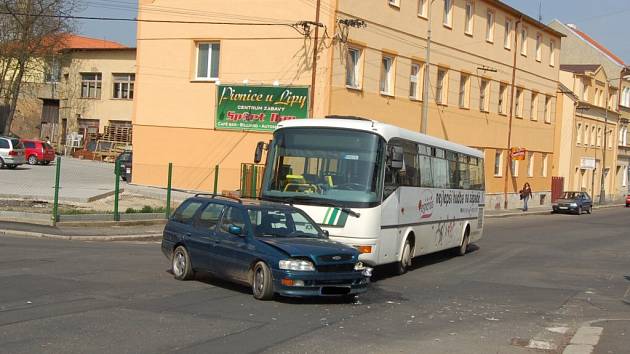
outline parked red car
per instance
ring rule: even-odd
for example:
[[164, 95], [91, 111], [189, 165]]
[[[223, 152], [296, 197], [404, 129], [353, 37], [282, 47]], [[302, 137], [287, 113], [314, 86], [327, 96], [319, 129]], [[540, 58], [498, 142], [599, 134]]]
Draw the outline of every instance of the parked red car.
[[630, 207], [630, 195], [629, 193], [626, 197], [625, 204], [626, 207]]
[[25, 157], [29, 165], [34, 165], [39, 163], [47, 165], [55, 159], [55, 152], [53, 147], [44, 141], [31, 139], [20, 139], [24, 146]]

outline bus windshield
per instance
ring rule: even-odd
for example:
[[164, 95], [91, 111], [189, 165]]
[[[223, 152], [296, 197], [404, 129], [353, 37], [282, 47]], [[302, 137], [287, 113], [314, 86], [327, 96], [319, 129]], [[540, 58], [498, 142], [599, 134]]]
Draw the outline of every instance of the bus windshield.
[[384, 139], [375, 134], [360, 131], [328, 128], [288, 128], [279, 130], [274, 134], [274, 138], [269, 150], [268, 159], [262, 194], [262, 198], [281, 201], [294, 200], [302, 204], [333, 204], [340, 207], [368, 207], [377, 205], [381, 196], [382, 177], [381, 169], [383, 169], [385, 145]]

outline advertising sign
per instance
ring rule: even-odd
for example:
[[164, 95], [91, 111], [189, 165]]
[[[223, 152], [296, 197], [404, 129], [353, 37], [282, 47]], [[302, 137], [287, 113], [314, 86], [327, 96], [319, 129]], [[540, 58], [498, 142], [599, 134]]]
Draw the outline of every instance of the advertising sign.
[[591, 169], [589, 170], [595, 169], [596, 165], [596, 161], [595, 158], [587, 158], [583, 157], [580, 161], [580, 168], [583, 169]]
[[526, 154], [527, 154], [527, 150], [523, 148], [518, 148], [515, 147], [511, 148], [511, 159], [514, 160], [525, 160]]
[[215, 124], [216, 129], [248, 131], [273, 131], [279, 122], [287, 120], [307, 118], [309, 103], [309, 87], [246, 86], [242, 85], [219, 85], [217, 92], [217, 110]]

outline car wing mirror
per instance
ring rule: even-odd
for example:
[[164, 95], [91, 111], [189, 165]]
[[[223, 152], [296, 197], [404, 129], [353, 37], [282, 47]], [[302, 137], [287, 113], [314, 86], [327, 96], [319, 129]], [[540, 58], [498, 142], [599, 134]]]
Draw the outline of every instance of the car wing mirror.
[[242, 236], [243, 231], [242, 227], [231, 224], [228, 228], [229, 233], [236, 236]]
[[328, 238], [330, 237], [330, 234], [328, 230], [322, 230], [325, 237]]

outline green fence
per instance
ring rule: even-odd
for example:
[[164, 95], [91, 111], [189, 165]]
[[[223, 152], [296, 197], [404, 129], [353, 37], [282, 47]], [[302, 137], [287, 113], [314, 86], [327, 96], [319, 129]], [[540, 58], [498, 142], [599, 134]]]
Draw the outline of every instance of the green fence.
[[264, 172], [264, 165], [249, 164], [243, 163], [241, 166], [241, 178], [240, 191], [241, 197], [250, 198], [258, 198], [260, 194]]

